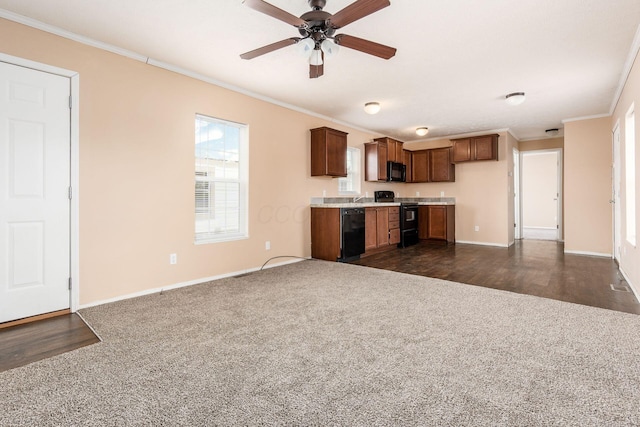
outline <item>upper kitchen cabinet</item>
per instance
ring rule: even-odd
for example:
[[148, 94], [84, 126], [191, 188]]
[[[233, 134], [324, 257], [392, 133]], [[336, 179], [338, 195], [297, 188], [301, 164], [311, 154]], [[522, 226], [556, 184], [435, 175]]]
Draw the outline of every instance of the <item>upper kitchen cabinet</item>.
[[429, 182], [455, 182], [455, 166], [452, 162], [452, 151], [450, 147], [443, 148], [433, 149], [428, 150], [429, 154]]
[[343, 177], [347, 177], [347, 133], [325, 127], [311, 129], [311, 176], [320, 176]]
[[403, 150], [403, 164], [406, 165], [406, 182], [413, 182], [412, 166], [413, 164], [412, 152], [408, 150]]
[[374, 143], [375, 142], [386, 144], [387, 150], [387, 161], [390, 161], [400, 163], [404, 163], [403, 148], [403, 142], [392, 139], [387, 137], [380, 138], [374, 139]]
[[366, 143], [364, 144], [365, 148], [365, 181], [387, 181], [387, 167], [388, 155], [387, 142], [375, 140], [374, 142]]
[[456, 163], [472, 161], [494, 160], [498, 160], [498, 134], [490, 134], [481, 136], [452, 140], [453, 144], [452, 150], [453, 152], [453, 162]]
[[455, 182], [455, 166], [451, 161], [451, 147], [430, 149], [411, 151], [411, 172], [406, 174], [411, 177], [406, 182], [418, 183], [433, 182]]
[[420, 150], [416, 151], [411, 151], [411, 179], [409, 182], [415, 183], [428, 182], [429, 180], [429, 150]]

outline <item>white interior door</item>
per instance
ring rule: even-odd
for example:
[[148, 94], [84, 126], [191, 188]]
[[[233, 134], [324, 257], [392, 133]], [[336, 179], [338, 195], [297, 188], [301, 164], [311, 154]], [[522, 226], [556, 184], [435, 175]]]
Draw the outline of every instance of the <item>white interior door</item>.
[[70, 82], [69, 78], [0, 62], [0, 202], [2, 206], [0, 213], [0, 322], [8, 321], [63, 309], [70, 308], [69, 278], [70, 274], [70, 202], [69, 198], [70, 176]]

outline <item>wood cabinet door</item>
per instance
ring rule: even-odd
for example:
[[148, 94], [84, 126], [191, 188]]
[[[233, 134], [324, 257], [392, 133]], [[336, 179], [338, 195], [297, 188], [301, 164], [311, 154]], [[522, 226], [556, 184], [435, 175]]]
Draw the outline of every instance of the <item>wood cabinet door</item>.
[[488, 135], [486, 136], [478, 137], [474, 138], [474, 142], [473, 146], [474, 152], [473, 154], [474, 160], [498, 160], [497, 149], [497, 135]]
[[388, 208], [376, 208], [376, 212], [377, 216], [376, 218], [377, 222], [376, 226], [377, 234], [377, 247], [385, 246], [389, 245], [389, 212]]
[[403, 160], [403, 142], [397, 141], [395, 141], [395, 161], [400, 163], [404, 163]]
[[453, 150], [452, 159], [453, 162], [463, 162], [472, 160], [471, 155], [472, 154], [471, 147], [471, 138], [462, 139], [453, 141], [452, 152]]
[[427, 227], [429, 239], [434, 239], [447, 240], [447, 206], [428, 206], [428, 223]]
[[312, 253], [313, 258], [326, 260], [335, 262], [340, 256], [340, 208], [311, 208], [311, 231]]
[[429, 182], [451, 182], [455, 181], [455, 177], [454, 166], [451, 162], [451, 148], [447, 147], [448, 148], [433, 149], [429, 151]]
[[365, 208], [365, 251], [371, 250], [376, 248], [378, 243], [377, 240], [377, 215], [376, 208]]
[[387, 166], [388, 156], [387, 143], [378, 143], [377, 151], [378, 161], [377, 159], [378, 171], [378, 181], [387, 181]]
[[412, 171], [412, 158], [411, 151], [405, 150], [403, 150], [403, 162], [406, 166], [406, 182], [413, 182]]
[[412, 182], [428, 182], [429, 176], [429, 151], [425, 150], [421, 150], [412, 152]]
[[389, 244], [392, 245], [400, 243], [400, 231], [399, 227], [394, 229], [390, 229], [389, 232]]
[[326, 135], [327, 157], [327, 175], [339, 177], [347, 177], [347, 163], [346, 159], [347, 151], [347, 141], [346, 134], [336, 132], [329, 130]]
[[429, 238], [428, 225], [429, 206], [418, 206], [418, 233], [419, 239], [424, 240]]

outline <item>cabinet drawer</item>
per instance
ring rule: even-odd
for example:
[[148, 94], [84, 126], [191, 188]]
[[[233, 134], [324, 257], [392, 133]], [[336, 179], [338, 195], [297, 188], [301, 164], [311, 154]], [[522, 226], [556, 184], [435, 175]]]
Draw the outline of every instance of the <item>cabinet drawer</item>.
[[400, 217], [399, 218], [399, 213], [389, 213], [389, 221], [399, 221]]
[[400, 224], [399, 220], [393, 221], [392, 222], [390, 218], [389, 223], [389, 229], [391, 230], [395, 229], [399, 229], [400, 225]]
[[400, 210], [401, 209], [397, 206], [393, 207], [389, 207], [389, 212], [390, 216], [396, 214], [394, 215], [399, 215]]

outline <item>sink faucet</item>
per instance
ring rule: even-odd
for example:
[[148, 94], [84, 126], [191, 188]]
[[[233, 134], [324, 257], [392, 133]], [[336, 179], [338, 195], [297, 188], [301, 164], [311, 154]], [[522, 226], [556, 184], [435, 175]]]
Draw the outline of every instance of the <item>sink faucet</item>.
[[353, 199], [353, 203], [354, 203], [364, 198], [366, 196], [362, 196], [363, 195], [359, 196], [355, 196]]

